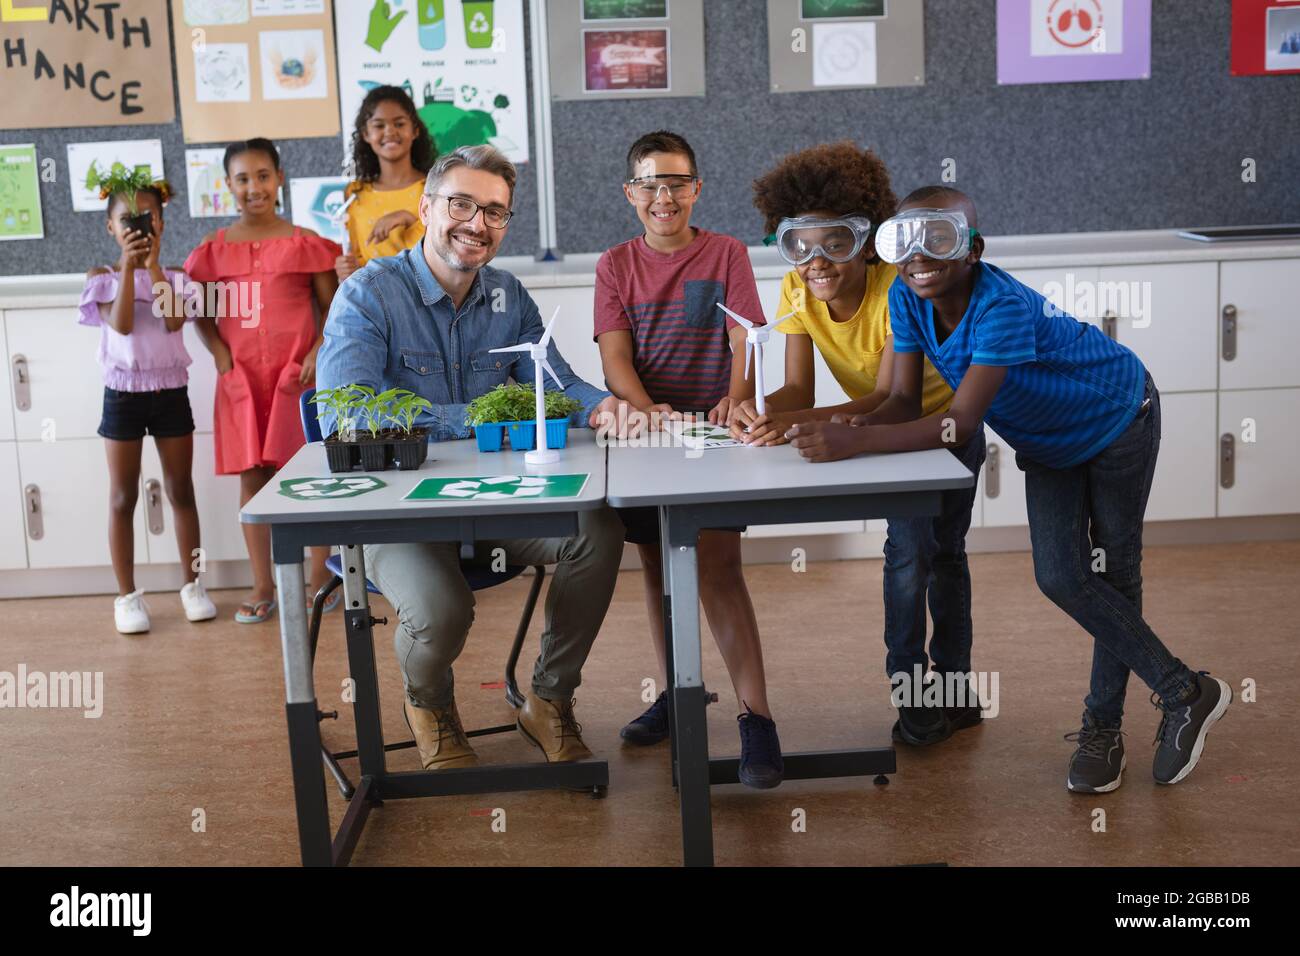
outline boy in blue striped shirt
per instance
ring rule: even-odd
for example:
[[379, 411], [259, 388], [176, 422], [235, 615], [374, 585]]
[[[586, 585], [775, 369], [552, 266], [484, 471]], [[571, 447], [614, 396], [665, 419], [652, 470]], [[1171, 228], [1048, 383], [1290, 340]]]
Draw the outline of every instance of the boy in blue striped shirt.
[[[960, 445], [987, 422], [1015, 449], [1025, 480], [1036, 581], [1043, 592], [1095, 639], [1091, 678], [1081, 729], [1067, 738], [1077, 742], [1066, 782], [1071, 792], [1108, 792], [1120, 786], [1125, 760], [1120, 726], [1129, 672], [1135, 672], [1151, 689], [1163, 713], [1152, 772], [1158, 783], [1177, 784], [1197, 765], [1208, 729], [1225, 713], [1232, 694], [1226, 682], [1189, 669], [1156, 636], [1141, 615], [1142, 524], [1160, 441], [1160, 394], [1137, 356], [1096, 329], [1058, 310], [1039, 293], [983, 261], [974, 205], [966, 195], [949, 187], [931, 185], [906, 197], [896, 217], [879, 226], [876, 251], [899, 270], [889, 294], [895, 356], [892, 394], [871, 414], [794, 426], [788, 434], [805, 459], [832, 461], [865, 452], [907, 451]], [[922, 353], [956, 392], [950, 410], [921, 418]]]

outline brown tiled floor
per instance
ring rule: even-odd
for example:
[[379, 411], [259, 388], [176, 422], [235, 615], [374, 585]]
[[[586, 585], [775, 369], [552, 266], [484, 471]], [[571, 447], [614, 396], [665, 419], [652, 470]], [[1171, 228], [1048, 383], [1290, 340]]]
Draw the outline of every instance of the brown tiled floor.
[[[1258, 703], [1236, 702], [1210, 738], [1203, 762], [1187, 781], [1171, 789], [1155, 785], [1147, 770], [1158, 717], [1135, 678], [1129, 695], [1129, 770], [1119, 792], [1097, 797], [1070, 795], [1063, 787], [1070, 746], [1060, 736], [1076, 728], [1086, 682], [1089, 641], [1035, 590], [1028, 554], [974, 555], [975, 667], [1000, 672], [1000, 716], [927, 751], [899, 750], [899, 772], [887, 788], [863, 779], [791, 782], [763, 794], [732, 785], [713, 791], [716, 859], [721, 864], [1300, 864], [1296, 791], [1300, 542], [1147, 549], [1146, 608], [1153, 626], [1188, 664], [1223, 676], [1239, 697], [1243, 678], [1258, 682]], [[230, 622], [239, 594], [216, 594], [223, 620], [196, 626], [185, 623], [173, 595], [153, 595], [154, 631], [136, 639], [116, 635], [105, 597], [1, 602], [0, 671], [103, 670], [106, 705], [98, 721], [67, 710], [0, 710], [0, 862], [7, 864], [296, 864], [297, 846], [287, 755], [278, 631], [273, 623], [250, 628]], [[620, 749], [617, 728], [641, 710], [640, 679], [653, 673], [638, 573], [625, 573], [578, 695], [586, 742], [610, 761], [611, 788], [605, 801], [554, 791], [389, 802], [371, 815], [355, 864], [676, 864], [680, 858], [676, 801], [668, 780], [667, 745], [645, 750]], [[762, 629], [773, 705], [786, 751], [887, 743], [892, 716], [883, 675], [879, 561], [814, 564], [802, 575], [772, 564], [747, 570]], [[470, 727], [512, 719], [499, 691], [479, 687], [497, 679], [527, 582], [517, 581], [481, 595], [477, 623], [457, 670], [460, 709]], [[316, 679], [321, 704], [344, 712], [323, 730], [340, 748], [351, 741], [348, 706], [337, 702], [345, 668], [338, 614], [328, 620]], [[391, 735], [405, 734], [388, 627], [377, 642], [386, 727]], [[708, 711], [713, 754], [736, 752], [734, 706], [729, 692]], [[530, 760], [536, 754], [513, 733], [477, 742], [484, 762]], [[727, 685], [720, 659], [706, 636], [705, 681], [719, 690]], [[507, 832], [493, 834], [487, 808], [505, 808]], [[1091, 831], [1093, 808], [1107, 810], [1107, 832]], [[409, 750], [389, 759], [394, 768], [418, 769]], [[794, 809], [806, 810], [807, 832], [790, 831]], [[206, 813], [206, 833], [191, 830], [195, 807]], [[343, 804], [331, 786], [331, 812], [336, 823]], [[535, 654], [537, 623], [525, 659]]]

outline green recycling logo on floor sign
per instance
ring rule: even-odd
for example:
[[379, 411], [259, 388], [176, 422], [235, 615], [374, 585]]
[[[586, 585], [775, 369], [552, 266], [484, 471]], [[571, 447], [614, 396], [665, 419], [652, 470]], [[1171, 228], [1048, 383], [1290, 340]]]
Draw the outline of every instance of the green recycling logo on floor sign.
[[386, 486], [382, 480], [368, 476], [351, 477], [299, 478], [282, 480], [278, 490], [280, 494], [292, 499], [305, 501], [354, 497]]
[[580, 496], [589, 474], [564, 474], [565, 475], [530, 476], [508, 475], [480, 477], [425, 478], [406, 496], [404, 500], [437, 501], [482, 501], [535, 498], [570, 498]]

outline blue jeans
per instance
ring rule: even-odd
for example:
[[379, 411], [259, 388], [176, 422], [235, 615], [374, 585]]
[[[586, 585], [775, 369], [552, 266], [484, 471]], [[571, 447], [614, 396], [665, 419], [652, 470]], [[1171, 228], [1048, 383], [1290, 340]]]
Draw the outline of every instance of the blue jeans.
[[[911, 676], [916, 664], [924, 674], [928, 663], [925, 641], [927, 600], [934, 627], [928, 657], [937, 673], [969, 673], [972, 641], [971, 584], [965, 546], [976, 490], [974, 486], [942, 493], [939, 517], [889, 519], [885, 545], [883, 578], [887, 677], [902, 671]], [[964, 465], [977, 475], [985, 460], [985, 439], [982, 429], [966, 443], [950, 450]]]
[[1143, 408], [1129, 427], [1090, 461], [1066, 470], [1049, 468], [1017, 454], [1017, 465], [1025, 472], [1026, 496], [1036, 580], [1042, 592], [1094, 638], [1090, 691], [1084, 705], [1101, 726], [1120, 726], [1130, 670], [1135, 673], [1167, 704], [1179, 702], [1196, 688], [1196, 676], [1164, 646], [1142, 617], [1142, 525], [1160, 444], [1161, 428], [1159, 392], [1148, 374]]

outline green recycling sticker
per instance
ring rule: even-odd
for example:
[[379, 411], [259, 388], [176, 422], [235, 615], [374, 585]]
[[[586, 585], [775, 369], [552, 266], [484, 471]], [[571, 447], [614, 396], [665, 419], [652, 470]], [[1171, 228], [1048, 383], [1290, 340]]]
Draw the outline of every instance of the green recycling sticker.
[[584, 473], [540, 476], [505, 475], [484, 477], [425, 478], [405, 496], [403, 500], [434, 501], [484, 501], [535, 498], [574, 498], [581, 494], [590, 475]]
[[305, 501], [354, 497], [387, 486], [382, 480], [369, 476], [352, 477], [298, 478], [281, 480], [279, 490], [280, 494], [292, 499]]

